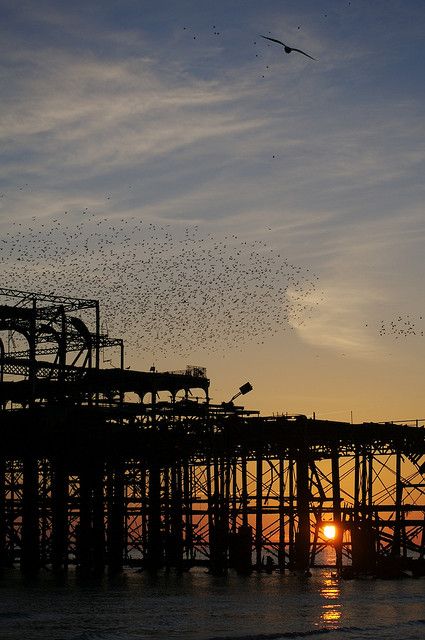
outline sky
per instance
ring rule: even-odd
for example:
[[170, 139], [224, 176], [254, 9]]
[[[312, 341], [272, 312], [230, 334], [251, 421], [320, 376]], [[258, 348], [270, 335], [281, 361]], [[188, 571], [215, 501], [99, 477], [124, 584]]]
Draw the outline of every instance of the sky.
[[[423, 362], [425, 353], [424, 262], [424, 81], [425, 3], [421, 0], [286, 0], [74, 1], [0, 2], [0, 156], [0, 259], [5, 287], [100, 299], [105, 318], [103, 329], [113, 337], [125, 337], [128, 364], [133, 369], [180, 370], [191, 364], [207, 367], [213, 402], [228, 400], [247, 379], [255, 387], [243, 403], [264, 413], [302, 413], [327, 419], [363, 421], [425, 418], [423, 398]], [[315, 61], [296, 51], [287, 54], [265, 34], [308, 53]]]

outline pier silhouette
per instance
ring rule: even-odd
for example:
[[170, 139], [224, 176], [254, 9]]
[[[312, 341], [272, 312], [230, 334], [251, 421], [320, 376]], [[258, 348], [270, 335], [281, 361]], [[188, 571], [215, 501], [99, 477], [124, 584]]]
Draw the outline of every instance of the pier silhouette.
[[[323, 549], [332, 546], [335, 570], [346, 577], [368, 574], [394, 578], [405, 572], [423, 576], [425, 544], [425, 432], [422, 422], [353, 424], [294, 415], [262, 416], [233, 402], [211, 403], [206, 369], [192, 365], [181, 371], [134, 371], [126, 369], [123, 341], [102, 333], [99, 302], [1, 288], [0, 325], [0, 564], [6, 566], [17, 563], [28, 574], [46, 566], [60, 572], [75, 564], [82, 574], [120, 571], [126, 564], [154, 571], [162, 568], [183, 571], [200, 564], [219, 576], [231, 568], [243, 574], [254, 571], [298, 571], [306, 573], [322, 563]], [[102, 366], [112, 353], [117, 363], [116, 369]], [[325, 533], [325, 525], [335, 527], [330, 540]]]

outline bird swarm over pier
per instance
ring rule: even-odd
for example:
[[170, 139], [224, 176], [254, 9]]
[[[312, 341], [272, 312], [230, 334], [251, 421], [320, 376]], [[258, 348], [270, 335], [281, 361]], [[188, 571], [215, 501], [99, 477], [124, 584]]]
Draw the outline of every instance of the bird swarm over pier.
[[0, 261], [4, 283], [13, 288], [77, 297], [99, 299], [108, 322], [109, 333], [115, 337], [123, 337], [133, 350], [164, 357], [189, 355], [195, 351], [224, 354], [230, 349], [242, 349], [248, 344], [262, 344], [273, 335], [290, 327], [289, 320], [302, 323], [310, 313], [312, 294], [317, 290], [318, 278], [310, 270], [289, 262], [281, 253], [262, 239], [243, 239], [233, 234], [220, 236], [202, 232], [196, 225], [179, 228], [146, 222], [135, 218], [102, 218], [85, 210], [78, 218], [68, 212], [59, 218], [12, 222], [0, 243]]

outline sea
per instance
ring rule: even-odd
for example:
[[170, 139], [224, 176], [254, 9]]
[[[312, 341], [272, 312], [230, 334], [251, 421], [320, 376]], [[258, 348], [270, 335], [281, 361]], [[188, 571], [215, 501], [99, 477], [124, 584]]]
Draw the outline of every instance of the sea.
[[104, 577], [81, 582], [73, 571], [59, 579], [47, 571], [32, 579], [25, 578], [15, 569], [5, 570], [0, 578], [0, 640], [141, 640], [164, 639], [235, 640], [270, 640], [326, 637], [330, 640], [425, 640], [425, 578], [390, 580], [341, 580], [329, 569], [313, 569], [311, 576], [256, 573], [246, 577], [231, 573], [224, 577], [214, 577], [204, 569], [196, 568], [186, 573], [160, 573], [153, 575], [129, 568], [117, 577]]

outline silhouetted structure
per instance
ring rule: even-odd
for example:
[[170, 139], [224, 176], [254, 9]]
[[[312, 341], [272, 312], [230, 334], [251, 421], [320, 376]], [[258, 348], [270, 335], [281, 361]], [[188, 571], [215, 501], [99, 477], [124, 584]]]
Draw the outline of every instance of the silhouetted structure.
[[[99, 302], [0, 289], [4, 304], [0, 310], [0, 391], [1, 441], [0, 474], [0, 562], [4, 565], [19, 561], [23, 571], [34, 571], [45, 564], [62, 571], [72, 562], [83, 572], [118, 571], [125, 564], [137, 564], [150, 569], [165, 567], [183, 570], [202, 563], [219, 575], [231, 567], [244, 574], [254, 569], [307, 570], [321, 561], [321, 551], [330, 544], [323, 535], [322, 522], [331, 521], [336, 525], [334, 564], [347, 574], [375, 573], [394, 576], [407, 569], [418, 575], [424, 572], [425, 528], [425, 430], [418, 424], [353, 424], [309, 419], [302, 415], [265, 417], [229, 403], [211, 404], [205, 369], [192, 366], [181, 372], [132, 371], [125, 369], [123, 343], [100, 332]], [[116, 350], [119, 368], [100, 368], [106, 349]]]

